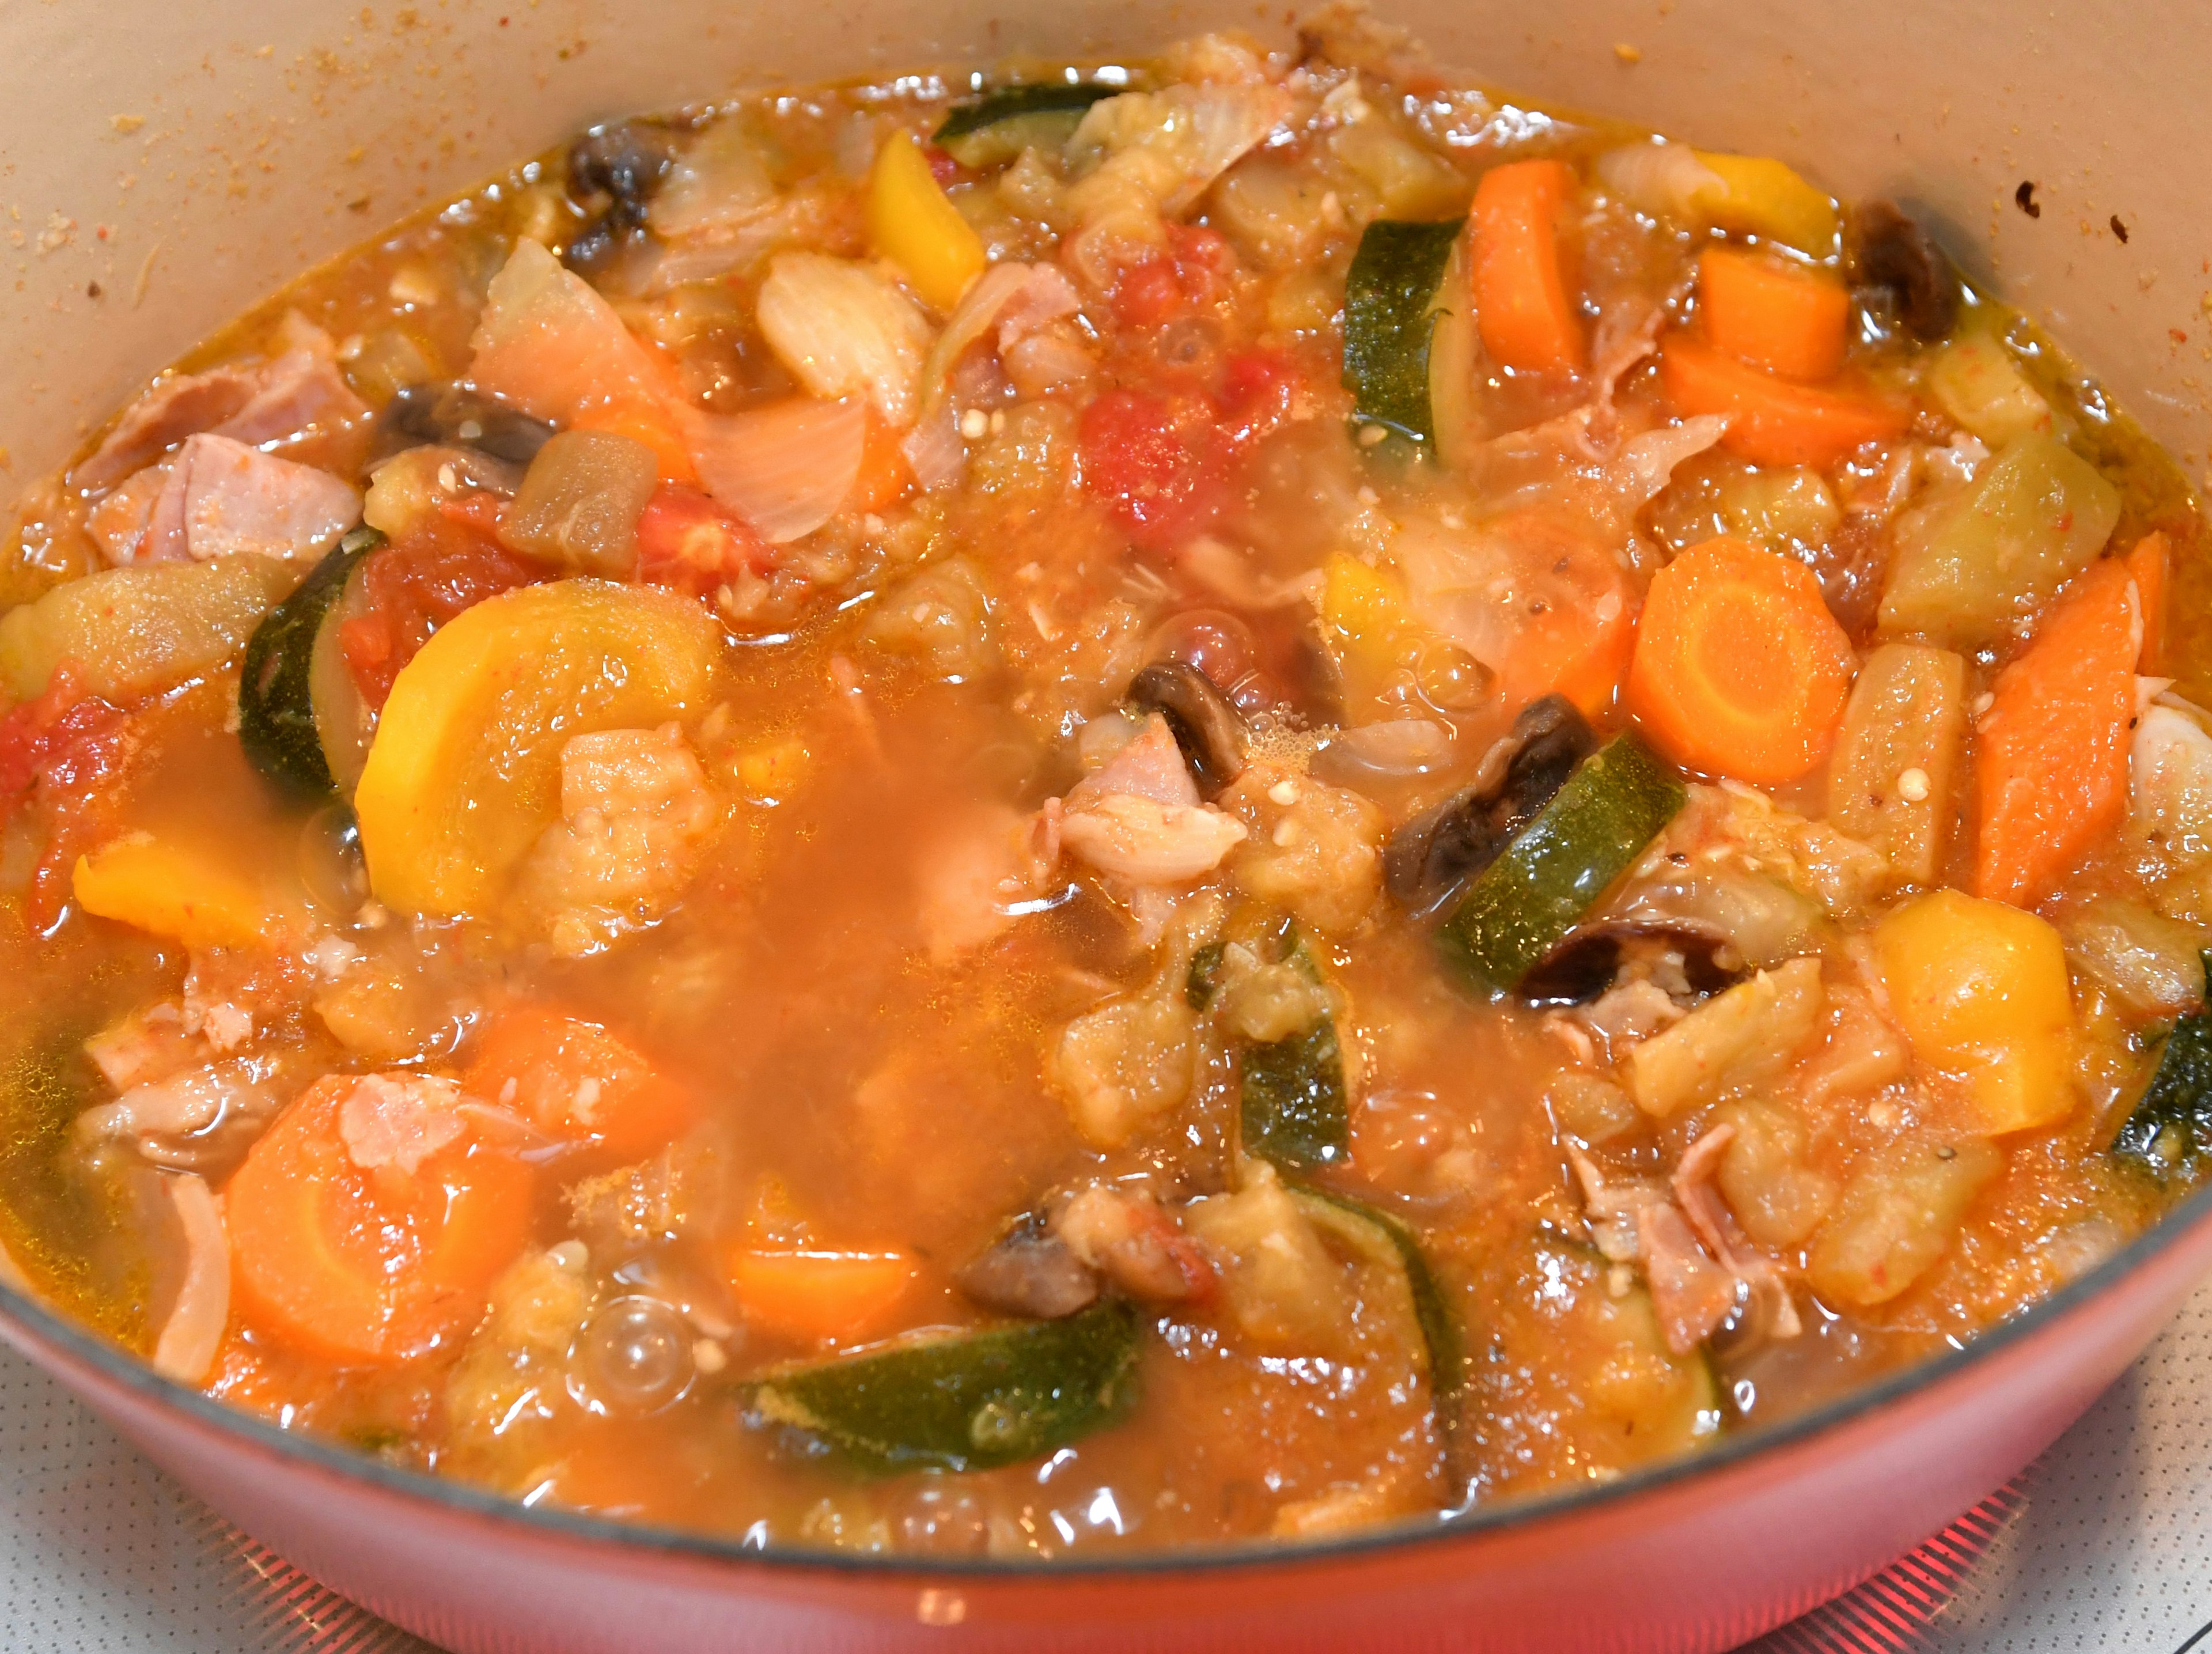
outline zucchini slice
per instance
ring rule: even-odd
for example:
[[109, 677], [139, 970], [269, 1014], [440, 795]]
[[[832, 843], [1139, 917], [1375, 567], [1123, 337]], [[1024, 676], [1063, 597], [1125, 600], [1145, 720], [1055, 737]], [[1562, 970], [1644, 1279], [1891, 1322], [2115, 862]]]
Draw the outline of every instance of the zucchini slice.
[[[2212, 1009], [2181, 1017], [2167, 1033], [2148, 1085], [2117, 1135], [2111, 1151], [2115, 1156], [2142, 1166], [2160, 1177], [2212, 1147]], [[2212, 994], [2212, 951], [2203, 954], [2209, 994]]]
[[288, 598], [268, 612], [249, 639], [243, 659], [239, 694], [239, 738], [247, 757], [267, 778], [301, 794], [317, 796], [336, 793], [339, 784], [324, 741], [318, 711], [336, 709], [336, 686], [318, 681], [343, 669], [335, 648], [324, 644], [353, 570], [368, 553], [385, 544], [385, 536], [373, 528], [358, 528], [343, 537]]
[[[1434, 445], [1438, 437], [1437, 410], [1431, 393], [1431, 360], [1471, 373], [1471, 335], [1466, 331], [1465, 279], [1452, 282], [1464, 219], [1425, 223], [1378, 219], [1366, 227], [1347, 273], [1344, 318], [1343, 385], [1355, 395], [1355, 421], [1379, 426], [1419, 443]], [[1460, 327], [1444, 330], [1443, 351], [1435, 352], [1442, 311], [1455, 288], [1463, 298], [1451, 308]], [[1465, 418], [1464, 398], [1447, 407], [1454, 420]]]
[[1305, 1031], [1281, 1040], [1243, 1047], [1240, 1055], [1240, 1121], [1245, 1152], [1290, 1171], [1310, 1171], [1342, 1162], [1349, 1154], [1349, 1118], [1341, 1053], [1333, 1017], [1325, 1015]]
[[1476, 986], [1492, 991], [1509, 991], [1575, 927], [1607, 888], [1629, 868], [1686, 801], [1684, 786], [1632, 731], [1618, 736], [1582, 763], [1548, 802], [1475, 878], [1437, 935], [1441, 950]]
[[1041, 1456], [1115, 1420], [1135, 1400], [1142, 1323], [1138, 1310], [1123, 1301], [1108, 1300], [1063, 1320], [1024, 1323], [970, 1334], [926, 1337], [827, 1362], [788, 1368], [764, 1376], [750, 1386], [750, 1407], [765, 1420], [799, 1430], [861, 1470], [888, 1475], [933, 1467], [956, 1471], [995, 1468]]
[[1457, 1397], [1465, 1379], [1465, 1360], [1460, 1329], [1425, 1256], [1411, 1230], [1394, 1216], [1363, 1202], [1309, 1185], [1293, 1184], [1290, 1192], [1310, 1220], [1373, 1262], [1401, 1269], [1426, 1352], [1431, 1391], [1447, 1425], [1453, 1416], [1447, 1405]]
[[1092, 82], [1033, 84], [1001, 88], [953, 107], [932, 139], [963, 167], [980, 169], [1016, 159], [1025, 147], [1058, 150], [1072, 135], [1091, 106], [1125, 89]]

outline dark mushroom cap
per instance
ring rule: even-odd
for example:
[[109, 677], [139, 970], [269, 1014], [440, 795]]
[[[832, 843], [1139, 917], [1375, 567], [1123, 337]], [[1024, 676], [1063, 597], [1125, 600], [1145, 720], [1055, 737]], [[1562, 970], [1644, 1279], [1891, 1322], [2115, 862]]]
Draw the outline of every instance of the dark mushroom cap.
[[383, 456], [428, 443], [471, 450], [513, 465], [526, 465], [556, 431], [556, 426], [532, 418], [504, 403], [453, 382], [407, 386], [396, 393], [380, 416], [376, 446]]
[[1921, 226], [1891, 203], [1878, 200], [1859, 207], [1853, 216], [1850, 249], [1851, 275], [1856, 284], [1881, 290], [1888, 296], [1898, 319], [1915, 340], [1929, 344], [1947, 337], [1954, 324], [1960, 301], [1960, 283], [1950, 261]]
[[1570, 934], [1523, 976], [1516, 990], [1520, 998], [1533, 1005], [1561, 1006], [1588, 1004], [1600, 998], [1613, 986], [1632, 949], [1639, 944], [1665, 946], [1680, 957], [1683, 976], [1693, 997], [1703, 998], [1727, 988], [1742, 974], [1725, 937], [1715, 929], [1686, 922], [1620, 921], [1586, 927]]
[[1139, 712], [1158, 712], [1165, 720], [1202, 795], [1211, 799], [1233, 783], [1243, 769], [1249, 736], [1244, 720], [1204, 672], [1184, 661], [1171, 660], [1155, 662], [1140, 670], [1131, 682], [1126, 701]]

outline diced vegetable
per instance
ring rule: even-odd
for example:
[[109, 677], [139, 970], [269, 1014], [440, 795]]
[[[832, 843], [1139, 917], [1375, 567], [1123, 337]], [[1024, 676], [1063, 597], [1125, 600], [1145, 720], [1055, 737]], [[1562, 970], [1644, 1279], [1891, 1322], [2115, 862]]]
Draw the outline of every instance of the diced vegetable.
[[1992, 447], [1999, 447], [2022, 435], [2054, 434], [2054, 417], [2049, 402], [2030, 382], [2023, 368], [1998, 338], [1984, 331], [1967, 331], [1944, 347], [1929, 365], [1922, 381], [1928, 396], [1948, 416]]
[[636, 562], [636, 523], [659, 484], [660, 467], [651, 447], [632, 437], [607, 430], [571, 430], [552, 436], [532, 462], [512, 504], [501, 521], [500, 538], [510, 548], [572, 573], [617, 580], [630, 575]]
[[2000, 642], [2095, 558], [2119, 518], [2118, 491], [2091, 465], [2047, 434], [2017, 437], [1967, 486], [1906, 514], [1895, 527], [1896, 551], [1881, 605], [1881, 625], [1890, 635], [1918, 634], [1948, 647], [1974, 649]]
[[1684, 145], [1654, 142], [1621, 147], [1600, 156], [1596, 170], [1606, 185], [1644, 212], [1674, 220], [1686, 228], [1711, 227], [1774, 240], [1815, 258], [1826, 258], [1836, 250], [1840, 218], [1834, 202], [1778, 160], [1694, 150]]
[[[2212, 1012], [2200, 1010], [2177, 1020], [2166, 1037], [2150, 1080], [2112, 1146], [2113, 1154], [2146, 1166], [2162, 1177], [2212, 1149]], [[2212, 952], [2200, 956], [2206, 988], [2212, 989]]]
[[[529, 1240], [536, 1178], [526, 1164], [489, 1144], [478, 1126], [455, 1107], [459, 1095], [449, 1082], [409, 1075], [332, 1076], [309, 1088], [258, 1139], [224, 1191], [237, 1293], [246, 1317], [306, 1353], [345, 1365], [403, 1361], [453, 1348], [482, 1317], [491, 1284]], [[444, 1128], [422, 1138], [437, 1143], [411, 1164], [403, 1147], [379, 1164], [361, 1164], [363, 1130], [348, 1118], [368, 1087], [373, 1108], [422, 1109]], [[430, 1094], [418, 1104], [409, 1098], [419, 1087]]]
[[1574, 371], [1583, 367], [1588, 351], [1572, 298], [1567, 291], [1559, 244], [1560, 221], [1577, 187], [1573, 170], [1557, 160], [1533, 160], [1498, 166], [1483, 175], [1474, 192], [1471, 218], [1473, 255], [1472, 289], [1482, 344], [1492, 359], [1506, 368], [1528, 372]]
[[1921, 1062], [1954, 1076], [1969, 1105], [1976, 1129], [1990, 1136], [2047, 1126], [2069, 1115], [2081, 1101], [2074, 1073], [2073, 1006], [2063, 946], [2058, 933], [2045, 920], [2007, 904], [1945, 889], [1909, 903], [1883, 921], [1873, 935], [1893, 1012]]
[[909, 132], [894, 132], [878, 149], [867, 183], [866, 215], [871, 238], [877, 250], [899, 266], [915, 292], [942, 315], [951, 313], [969, 286], [983, 272], [987, 261], [982, 241], [938, 184], [919, 143]]
[[1826, 468], [1843, 459], [1864, 443], [1899, 435], [1910, 424], [1910, 408], [1845, 382], [1831, 388], [1815, 388], [1777, 377], [1727, 355], [1687, 333], [1676, 332], [1662, 342], [1660, 357], [1661, 384], [1671, 403], [1685, 416], [1728, 416], [1731, 420], [1722, 445], [1754, 464]]
[[1545, 806], [1475, 879], [1437, 936], [1443, 954], [1478, 987], [1508, 991], [1574, 927], [1681, 808], [1686, 796], [1682, 785], [1632, 732], [1617, 737], [1583, 763]]
[[869, 403], [857, 397], [836, 403], [799, 397], [726, 416], [707, 416], [701, 421], [697, 463], [702, 485], [716, 502], [742, 518], [770, 545], [785, 544], [815, 531], [843, 507], [854, 490], [866, 456], [871, 416]]
[[1811, 467], [1747, 471], [1725, 477], [1719, 488], [1719, 506], [1730, 530], [1766, 550], [1784, 555], [1824, 545], [1843, 519], [1843, 513], [1826, 480]]
[[1956, 789], [1966, 733], [1966, 662], [1951, 651], [1911, 644], [1886, 644], [1869, 654], [1855, 683], [1831, 761], [1828, 781], [1828, 818], [1836, 828], [1879, 850], [1888, 862], [1894, 883], [1934, 884], [1942, 867], [1958, 801]]
[[2132, 741], [2129, 762], [2130, 806], [2136, 830], [2158, 842], [2168, 854], [2194, 861], [2212, 854], [2212, 735], [2201, 712], [2186, 704], [2160, 700], [2142, 708]]
[[215, 668], [246, 643], [264, 612], [295, 585], [298, 570], [274, 559], [243, 556], [206, 562], [167, 562], [129, 566], [98, 572], [67, 582], [0, 616], [0, 686], [21, 701], [42, 693], [56, 665], [65, 660], [76, 662], [82, 691], [121, 704], [177, 685]]
[[1338, 1237], [1372, 1262], [1401, 1271], [1426, 1353], [1431, 1389], [1440, 1408], [1456, 1396], [1465, 1379], [1465, 1363], [1459, 1328], [1419, 1241], [1408, 1228], [1391, 1214], [1351, 1198], [1310, 1187], [1292, 1186], [1292, 1196], [1315, 1226]]
[[248, 759], [269, 778], [309, 795], [331, 794], [339, 785], [322, 737], [316, 693], [333, 673], [343, 675], [335, 623], [347, 583], [363, 556], [386, 543], [383, 534], [366, 527], [347, 535], [314, 569], [294, 593], [265, 616], [247, 643], [241, 666], [239, 701], [239, 738]]
[[2118, 824], [2127, 810], [2130, 755], [2142, 634], [2133, 582], [2124, 562], [2109, 559], [2095, 564], [2046, 616], [2029, 648], [1995, 680], [1992, 704], [1979, 722], [1974, 772], [1975, 842], [1972, 885], [1976, 893], [2027, 906], [2040, 901], [2081, 859], [2089, 847]]
[[[1282, 958], [1231, 983], [1226, 1009], [1232, 1025], [1266, 1034], [1286, 1022], [1297, 1023], [1297, 1031], [1244, 1046], [1240, 1053], [1240, 1134], [1244, 1152], [1291, 1171], [1312, 1170], [1340, 1162], [1351, 1152], [1346, 1078], [1336, 1030], [1316, 962], [1293, 932], [1282, 941]], [[1292, 993], [1249, 993], [1255, 978], [1263, 991], [1273, 972], [1285, 973]], [[1276, 1016], [1255, 1003], [1260, 996], [1280, 1004], [1288, 1014]]]
[[890, 426], [908, 429], [917, 413], [921, 371], [933, 331], [910, 298], [866, 265], [811, 252], [787, 252], [775, 258], [758, 295], [757, 325], [775, 355], [811, 394], [823, 398], [865, 397]]
[[696, 1113], [696, 1101], [686, 1089], [659, 1073], [645, 1057], [597, 1025], [540, 1006], [523, 1006], [501, 1015], [484, 1034], [462, 1082], [470, 1094], [514, 1110], [541, 1131], [589, 1150], [594, 1158], [613, 1164], [639, 1160], [659, 1150], [688, 1128]]
[[746, 1237], [723, 1252], [723, 1275], [750, 1324], [771, 1335], [795, 1341], [827, 1345], [850, 1345], [879, 1335], [890, 1327], [919, 1276], [916, 1261], [903, 1252], [765, 1246]]
[[1937, 1141], [1914, 1136], [1869, 1155], [1845, 1186], [1836, 1211], [1814, 1237], [1808, 1255], [1808, 1274], [1817, 1292], [1832, 1301], [1868, 1307], [1887, 1302], [1906, 1290], [1948, 1251], [1971, 1202], [2004, 1168], [2004, 1157], [1993, 1145], [1971, 1137]]
[[1802, 563], [1736, 540], [1719, 538], [1681, 553], [1651, 580], [1627, 678], [1626, 701], [1657, 749], [1680, 764], [1760, 784], [1782, 785], [1805, 774], [1826, 757], [1845, 704], [1856, 661], [1849, 640], [1827, 608], [1817, 579]]
[[519, 589], [483, 601], [442, 627], [397, 678], [354, 800], [371, 882], [380, 900], [401, 911], [483, 915], [495, 903], [516, 864], [556, 815], [560, 750], [570, 737], [596, 730], [653, 726], [702, 706], [723, 639], [713, 618], [694, 600], [651, 588], [574, 579]]
[[2165, 916], [2138, 902], [2107, 895], [2064, 915], [2060, 925], [2070, 960], [2130, 1011], [2140, 1016], [2173, 1019], [2203, 1004], [2204, 983], [2198, 928]]
[[1066, 142], [1091, 104], [1120, 94], [1121, 88], [1088, 82], [1029, 85], [1000, 88], [953, 108], [934, 134], [932, 141], [966, 167], [981, 169], [1015, 159], [1025, 148], [1057, 152]]
[[198, 949], [246, 946], [268, 938], [278, 917], [252, 879], [198, 848], [136, 833], [77, 860], [72, 881], [76, 902], [84, 910]]
[[1841, 281], [1824, 271], [1765, 252], [1735, 246], [1707, 248], [1698, 261], [1698, 298], [1705, 337], [1716, 349], [1784, 379], [1810, 382], [1832, 378], [1843, 364], [1850, 311], [1850, 294]]
[[1040, 1456], [1112, 1422], [1134, 1399], [1141, 1344], [1139, 1317], [1125, 1303], [1108, 1300], [1068, 1318], [950, 1336], [929, 1336], [831, 1362], [772, 1372], [750, 1387], [750, 1405], [764, 1420], [811, 1434], [862, 1470], [887, 1475], [931, 1467], [956, 1471], [987, 1469]]
[[1731, 1127], [1735, 1134], [1727, 1146], [1715, 1180], [1730, 1210], [1754, 1243], [1779, 1250], [1798, 1246], [1816, 1229], [1832, 1207], [1838, 1193], [1833, 1179], [1807, 1163], [1808, 1132], [1804, 1121], [1788, 1105], [1745, 1098], [1722, 1106], [1717, 1121]]
[[1729, 1088], [1753, 1082], [1784, 1067], [1813, 1034], [1825, 1002], [1820, 962], [1807, 957], [1757, 974], [1703, 1004], [1671, 1026], [1633, 1046], [1627, 1064], [1629, 1093], [1646, 1113], [1662, 1119], [1711, 1102]]
[[1437, 298], [1462, 227], [1458, 221], [1417, 223], [1379, 219], [1367, 225], [1347, 274], [1344, 319], [1343, 383], [1355, 397], [1355, 417], [1419, 441], [1432, 441], [1437, 435], [1430, 391], [1431, 349], [1437, 319]]
[[1384, 120], [1369, 118], [1340, 128], [1329, 138], [1329, 149], [1342, 163], [1377, 192], [1384, 216], [1395, 219], [1423, 220], [1455, 216], [1467, 210], [1470, 191], [1466, 178], [1446, 161], [1401, 135]]
[[2142, 642], [2139, 671], [2148, 675], [2160, 672], [2165, 653], [2164, 642], [2168, 611], [2167, 599], [2172, 578], [2172, 553], [2166, 537], [2162, 532], [2144, 535], [2127, 554], [2126, 562], [2136, 587], [2138, 613], [2141, 618]]

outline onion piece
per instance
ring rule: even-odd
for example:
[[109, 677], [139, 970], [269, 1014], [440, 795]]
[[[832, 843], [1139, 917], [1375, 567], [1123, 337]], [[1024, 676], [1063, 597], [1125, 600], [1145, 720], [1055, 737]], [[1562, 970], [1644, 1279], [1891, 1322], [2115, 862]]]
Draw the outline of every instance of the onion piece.
[[703, 486], [719, 504], [739, 515], [771, 544], [785, 544], [814, 531], [838, 510], [854, 487], [862, 463], [869, 420], [867, 403], [856, 397], [832, 403], [799, 397], [729, 416], [700, 415], [692, 429], [691, 451]]
[[1451, 754], [1452, 742], [1449, 732], [1439, 722], [1422, 717], [1384, 721], [1344, 728], [1328, 741], [1323, 751], [1333, 760], [1332, 768], [1389, 775], [1416, 775], [1441, 766]]
[[214, 1364], [228, 1317], [231, 1266], [227, 1234], [218, 1201], [204, 1180], [191, 1175], [167, 1175], [163, 1179], [182, 1228], [186, 1249], [185, 1275], [178, 1296], [159, 1336], [151, 1362], [155, 1371], [179, 1382], [196, 1385], [203, 1382]]
[[680, 153], [647, 211], [647, 225], [666, 240], [724, 234], [740, 227], [775, 204], [778, 196], [759, 151], [742, 120], [726, 119], [711, 125]]
[[916, 417], [922, 365], [933, 339], [931, 325], [914, 301], [866, 265], [811, 252], [788, 252], [775, 258], [759, 293], [757, 318], [762, 333], [776, 356], [809, 392], [827, 399], [865, 394], [890, 426], [904, 430]]

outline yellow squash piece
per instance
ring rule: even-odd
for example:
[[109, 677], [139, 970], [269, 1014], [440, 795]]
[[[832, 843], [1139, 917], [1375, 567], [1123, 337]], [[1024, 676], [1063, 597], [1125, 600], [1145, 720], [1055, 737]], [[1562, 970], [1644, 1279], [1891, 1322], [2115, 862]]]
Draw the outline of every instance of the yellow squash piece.
[[1835, 202], [1784, 163], [1771, 157], [1735, 155], [1698, 150], [1696, 158], [1720, 180], [1720, 188], [1701, 190], [1698, 204], [1719, 228], [1774, 240], [1817, 258], [1832, 254], [1838, 243], [1839, 219]]
[[696, 600], [660, 589], [577, 578], [510, 591], [473, 607], [441, 629], [399, 674], [384, 708], [354, 800], [372, 888], [380, 900], [400, 911], [484, 915], [498, 903], [517, 864], [558, 813], [560, 752], [569, 739], [585, 733], [657, 725], [704, 706], [724, 638], [718, 625]]
[[198, 949], [248, 946], [262, 939], [273, 917], [258, 889], [235, 871], [198, 849], [140, 833], [117, 841], [77, 860], [72, 878], [76, 899], [83, 910]]
[[2069, 979], [2062, 939], [2049, 922], [2016, 907], [1946, 889], [1905, 905], [1878, 926], [1874, 938], [1891, 1005], [1918, 1060], [1961, 1080], [1978, 1129], [1990, 1136], [2050, 1125], [2069, 1115], [2078, 1103]]
[[951, 313], [969, 284], [983, 272], [988, 258], [981, 239], [937, 183], [918, 141], [908, 132], [894, 133], [878, 149], [867, 182], [866, 217], [874, 247], [900, 266], [915, 292], [942, 315]]

